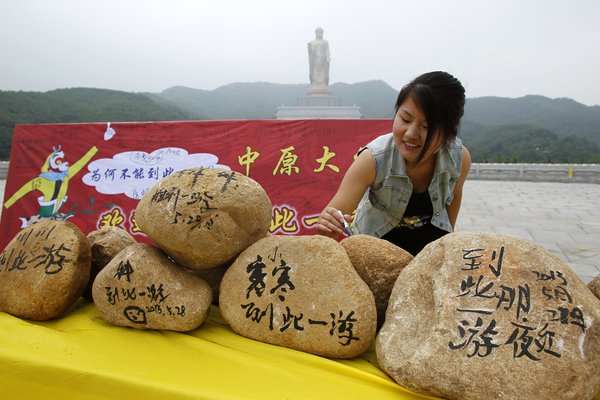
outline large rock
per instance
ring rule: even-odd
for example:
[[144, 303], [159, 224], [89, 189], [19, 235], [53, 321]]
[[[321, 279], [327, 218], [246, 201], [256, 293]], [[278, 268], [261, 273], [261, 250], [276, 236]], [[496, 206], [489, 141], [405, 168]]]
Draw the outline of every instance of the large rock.
[[11, 241], [0, 255], [0, 310], [21, 318], [43, 321], [57, 317], [64, 313], [83, 293], [90, 276], [91, 253], [90, 246], [86, 237], [76, 225], [66, 221], [45, 220], [34, 224], [20, 231]]
[[207, 317], [212, 299], [212, 295], [209, 285], [201, 279], [186, 272], [177, 266], [159, 249], [151, 245], [139, 243], [129, 246], [120, 252], [96, 277], [93, 287], [93, 299], [103, 318], [112, 324], [140, 329], [161, 329], [177, 331], [190, 331], [201, 325]]
[[83, 296], [92, 301], [92, 288], [94, 279], [98, 274], [122, 249], [137, 242], [128, 232], [121, 228], [114, 226], [109, 226], [90, 232], [87, 236], [91, 247], [92, 255], [91, 270], [89, 282]]
[[195, 168], [177, 172], [160, 181], [145, 194], [138, 204], [135, 214], [136, 221], [144, 233], [149, 237], [181, 266], [193, 270], [213, 268], [230, 262], [242, 251], [259, 239], [265, 237], [270, 227], [272, 209], [271, 203], [264, 189], [254, 180], [236, 172], [217, 168]]
[[452, 233], [426, 246], [402, 272], [393, 288], [384, 324], [377, 337], [376, 352], [381, 367], [401, 385], [417, 392], [452, 399], [592, 399], [600, 388], [600, 301], [594, 297], [583, 282], [558, 258], [535, 244], [509, 236], [478, 233]]
[[359, 355], [368, 349], [374, 337], [376, 325], [376, 309], [372, 293], [353, 268], [343, 247], [335, 240], [322, 236], [270, 236], [260, 240], [239, 255], [227, 271], [221, 283], [219, 304], [222, 316], [235, 332], [243, 336], [264, 342], [291, 348], [327, 357], [340, 358], [349, 358]]
[[588, 284], [588, 287], [596, 297], [600, 299], [600, 275], [597, 275], [596, 277], [591, 280]]
[[352, 264], [359, 275], [368, 286], [374, 294], [377, 311], [377, 325], [379, 329], [383, 324], [390, 294], [398, 276], [404, 268], [414, 258], [410, 253], [386, 240], [367, 235], [360, 234], [347, 237], [339, 243], [345, 248]]
[[231, 264], [229, 263], [218, 267], [209, 269], [195, 270], [185, 270], [188, 272], [202, 279], [208, 283], [210, 287], [213, 294], [213, 304], [218, 305], [218, 302], [220, 290], [220, 285], [224, 275]]

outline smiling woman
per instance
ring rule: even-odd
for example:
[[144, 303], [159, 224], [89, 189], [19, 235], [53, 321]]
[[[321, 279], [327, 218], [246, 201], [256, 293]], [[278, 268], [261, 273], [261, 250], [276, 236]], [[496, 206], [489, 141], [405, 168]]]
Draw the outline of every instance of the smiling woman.
[[457, 137], [459, 122], [464, 113], [465, 93], [462, 83], [446, 72], [436, 71], [421, 75], [405, 86], [400, 92], [395, 105], [396, 112], [393, 124], [393, 132], [378, 137], [361, 150], [358, 157], [348, 170], [332, 200], [320, 214], [317, 229], [319, 233], [337, 239], [343, 231], [344, 222], [350, 221], [352, 213], [357, 210], [351, 232], [370, 235], [388, 240], [415, 255], [428, 243], [454, 230], [462, 198], [462, 188], [471, 165], [470, 154]]

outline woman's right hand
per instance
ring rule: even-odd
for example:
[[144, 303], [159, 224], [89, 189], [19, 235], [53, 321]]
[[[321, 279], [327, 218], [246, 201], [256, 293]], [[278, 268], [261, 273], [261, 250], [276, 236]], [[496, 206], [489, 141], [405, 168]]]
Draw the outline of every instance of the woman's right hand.
[[[327, 206], [320, 214], [316, 225], [317, 231], [319, 234], [330, 237], [336, 239], [343, 233], [343, 223], [341, 219], [342, 217], [340, 213], [335, 207]], [[345, 214], [344, 219], [348, 221]]]
[[375, 161], [370, 151], [362, 151], [346, 172], [336, 193], [328, 204], [320, 214], [316, 226], [317, 232], [322, 235], [337, 239], [344, 231], [344, 226], [342, 218], [349, 223], [352, 221], [352, 216], [348, 214], [340, 215], [340, 210], [349, 210], [354, 211], [358, 206], [361, 199], [369, 187], [374, 181], [376, 176]]

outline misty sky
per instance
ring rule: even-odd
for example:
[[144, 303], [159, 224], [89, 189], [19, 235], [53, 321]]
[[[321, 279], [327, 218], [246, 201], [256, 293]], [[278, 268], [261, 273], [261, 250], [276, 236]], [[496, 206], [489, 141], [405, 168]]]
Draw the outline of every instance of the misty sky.
[[493, 96], [514, 97], [536, 94], [553, 98], [568, 97], [587, 105], [600, 105], [600, 0], [367, 0], [308, 0], [302, 1], [272, 0], [0, 0], [0, 90], [46, 91], [58, 88], [90, 87], [139, 92], [158, 92], [176, 85], [209, 90], [234, 82], [309, 83], [307, 43], [314, 38], [314, 28], [323, 27], [331, 52], [330, 83], [341, 82], [352, 83], [381, 79], [396, 89], [424, 71], [446, 70], [461, 80], [467, 89], [467, 97]]

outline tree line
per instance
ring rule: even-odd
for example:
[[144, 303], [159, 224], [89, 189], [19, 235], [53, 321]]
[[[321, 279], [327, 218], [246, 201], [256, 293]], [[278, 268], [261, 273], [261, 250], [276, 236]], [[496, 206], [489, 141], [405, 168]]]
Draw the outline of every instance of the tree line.
[[[161, 121], [174, 121], [216, 119], [274, 119], [279, 105], [295, 105], [296, 99], [307, 94], [308, 85], [288, 85], [259, 82], [230, 84], [210, 91], [181, 87], [170, 88], [160, 93], [133, 93], [111, 90], [84, 88], [60, 89], [46, 92], [0, 91], [0, 160], [9, 160], [12, 136], [15, 124], [46, 123]], [[568, 99], [551, 99], [540, 96], [527, 96], [515, 99], [488, 97], [468, 99], [459, 135], [470, 150], [474, 162], [541, 163], [600, 163], [600, 106], [589, 107]], [[389, 118], [391, 123], [397, 91], [382, 81], [371, 81], [353, 84], [337, 83], [330, 86], [331, 92], [340, 98], [342, 105], [359, 105], [363, 118]]]

